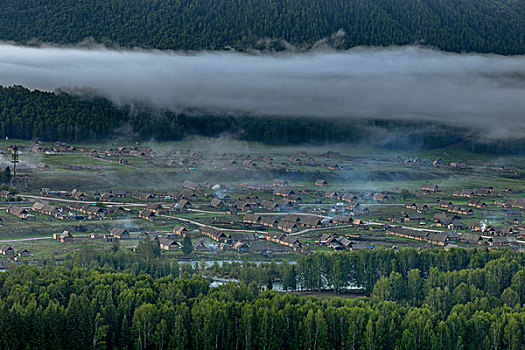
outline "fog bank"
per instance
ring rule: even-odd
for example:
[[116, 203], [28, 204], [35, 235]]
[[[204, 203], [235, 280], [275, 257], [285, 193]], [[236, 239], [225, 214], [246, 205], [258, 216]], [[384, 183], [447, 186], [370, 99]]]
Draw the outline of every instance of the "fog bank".
[[395, 119], [437, 122], [480, 129], [492, 137], [523, 137], [525, 133], [525, 56], [462, 55], [412, 47], [378, 48], [358, 48], [345, 52], [316, 52], [295, 54], [253, 55], [229, 52], [185, 53], [137, 50], [117, 51], [98, 47], [90, 49], [45, 47], [36, 48], [0, 44], [0, 85], [22, 85], [28, 88], [52, 91], [58, 89], [73, 90], [89, 88], [121, 104], [138, 102], [178, 112], [247, 114], [265, 116], [324, 117], [350, 119]]

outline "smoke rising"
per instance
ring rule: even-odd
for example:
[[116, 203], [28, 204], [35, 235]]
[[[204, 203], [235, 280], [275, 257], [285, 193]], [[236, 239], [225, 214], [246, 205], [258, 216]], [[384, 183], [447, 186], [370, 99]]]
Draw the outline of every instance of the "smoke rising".
[[358, 48], [345, 52], [320, 52], [253, 55], [230, 52], [181, 53], [168, 51], [110, 50], [103, 47], [89, 48], [26, 47], [0, 44], [0, 85], [22, 85], [31, 89], [77, 91], [81, 89], [92, 90], [120, 104], [140, 103], [177, 112], [237, 114], [357, 119], [387, 119], [437, 122], [485, 131], [488, 137], [521, 137], [525, 135], [525, 56], [463, 55], [411, 47], [375, 48]]

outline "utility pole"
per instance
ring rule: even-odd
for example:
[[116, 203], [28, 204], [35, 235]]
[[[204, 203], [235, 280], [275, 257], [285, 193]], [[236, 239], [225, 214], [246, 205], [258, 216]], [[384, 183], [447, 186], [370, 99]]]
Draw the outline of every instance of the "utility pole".
[[13, 178], [17, 177], [16, 176], [16, 164], [20, 162], [18, 158], [18, 147], [16, 146], [14, 146], [12, 150], [12, 158], [11, 163], [13, 163]]

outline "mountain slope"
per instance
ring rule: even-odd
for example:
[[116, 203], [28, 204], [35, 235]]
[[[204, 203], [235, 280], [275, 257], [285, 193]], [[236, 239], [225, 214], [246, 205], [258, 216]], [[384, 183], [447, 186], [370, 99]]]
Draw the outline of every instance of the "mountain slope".
[[[359, 45], [382, 46], [421, 43], [449, 51], [509, 54], [525, 54], [525, 6], [518, 0], [286, 0], [0, 0], [0, 39], [26, 43], [34, 40], [62, 44], [76, 44], [88, 38], [119, 46], [186, 50], [219, 49], [231, 46], [237, 49], [260, 48], [283, 49], [283, 40], [301, 48], [308, 48], [326, 37], [336, 47], [344, 49]], [[345, 36], [334, 36], [341, 28]]]

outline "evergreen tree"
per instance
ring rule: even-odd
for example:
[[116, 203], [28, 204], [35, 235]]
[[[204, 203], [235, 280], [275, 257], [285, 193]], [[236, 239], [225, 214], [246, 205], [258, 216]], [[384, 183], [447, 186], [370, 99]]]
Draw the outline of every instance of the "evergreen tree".
[[184, 237], [182, 245], [182, 250], [184, 254], [188, 255], [192, 253], [193, 251], [193, 246], [191, 238], [187, 233]]
[[266, 284], [267, 290], [272, 290], [273, 288], [273, 280], [272, 276], [270, 272], [268, 272], [267, 275], [267, 282]]

